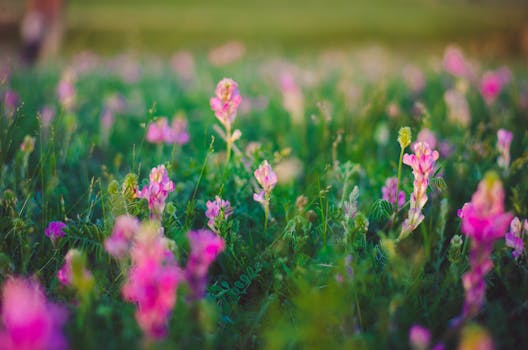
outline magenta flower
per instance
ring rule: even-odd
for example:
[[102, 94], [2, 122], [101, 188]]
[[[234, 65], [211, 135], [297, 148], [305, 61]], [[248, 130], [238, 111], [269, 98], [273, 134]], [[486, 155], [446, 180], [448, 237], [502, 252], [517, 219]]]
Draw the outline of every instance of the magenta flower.
[[56, 350], [67, 349], [67, 341], [62, 331], [63, 326], [67, 320], [67, 311], [63, 308], [48, 301], [38, 282], [29, 279], [15, 278], [8, 278], [3, 286], [0, 337], [0, 348], [7, 350]]
[[189, 240], [191, 249], [185, 270], [185, 276], [191, 290], [191, 300], [201, 299], [205, 294], [207, 282], [207, 273], [210, 266], [221, 252], [225, 250], [225, 245], [223, 239], [212, 232], [208, 230], [199, 230], [195, 231], [190, 231], [187, 236]]
[[462, 219], [462, 233], [471, 238], [470, 259], [470, 271], [463, 275], [462, 280], [466, 295], [462, 317], [475, 317], [484, 301], [485, 295], [485, 276], [491, 269], [493, 265], [491, 255], [494, 241], [502, 237], [512, 219], [512, 214], [504, 212], [504, 191], [501, 183], [496, 174], [490, 173], [479, 183], [478, 189], [474, 194], [470, 203], [465, 205], [459, 213]]
[[234, 80], [227, 78], [223, 78], [217, 85], [215, 92], [215, 97], [210, 98], [210, 104], [211, 108], [215, 113], [215, 115], [225, 128], [229, 129], [235, 118], [237, 113], [237, 110], [242, 100], [238, 89], [238, 85]]
[[508, 69], [503, 67], [495, 71], [489, 71], [484, 74], [480, 82], [480, 92], [486, 103], [493, 104], [496, 100], [500, 94], [505, 85], [509, 83], [511, 79], [511, 74]]
[[431, 334], [428, 329], [417, 324], [415, 324], [410, 328], [409, 335], [409, 341], [412, 348], [416, 350], [424, 350], [428, 349], [431, 339]]
[[421, 212], [427, 201], [427, 196], [426, 191], [429, 183], [429, 179], [434, 169], [435, 163], [439, 156], [438, 152], [436, 150], [432, 151], [427, 143], [422, 142], [418, 142], [412, 145], [415, 153], [411, 155], [407, 154], [403, 155], [403, 163], [410, 166], [413, 170], [414, 180], [413, 184], [414, 188], [410, 201], [410, 207], [408, 217], [402, 224], [402, 230], [398, 239], [403, 239], [418, 227], [419, 224], [423, 221], [424, 217]]
[[72, 266], [72, 262], [76, 259], [80, 259], [82, 253], [78, 250], [74, 249], [70, 249], [65, 256], [65, 260], [64, 264], [61, 268], [57, 273], [57, 276], [61, 284], [70, 287], [74, 286], [77, 288], [82, 287], [82, 285], [85, 285], [84, 281], [91, 281], [93, 277], [90, 271], [88, 271], [83, 265], [79, 271], [76, 276], [74, 276], [75, 270]]
[[127, 215], [121, 215], [116, 220], [111, 236], [106, 239], [104, 243], [104, 247], [109, 254], [118, 259], [121, 259], [128, 254], [132, 244], [133, 239], [139, 228], [139, 220], [133, 216]]
[[505, 234], [505, 240], [506, 246], [510, 247], [510, 248], [514, 249], [512, 254], [515, 260], [524, 254], [524, 242], [523, 238], [525, 233], [528, 232], [528, 220], [524, 219], [524, 230], [520, 220], [517, 216], [510, 222], [510, 231]]
[[503, 129], [499, 129], [497, 133], [497, 148], [500, 154], [497, 161], [499, 166], [504, 169], [508, 169], [510, 161], [510, 146], [513, 139], [513, 135], [510, 131]]
[[45, 230], [45, 235], [50, 238], [53, 244], [55, 245], [58, 240], [65, 235], [64, 230], [64, 229], [67, 225], [64, 223], [60, 221], [54, 221], [50, 222]]
[[396, 206], [401, 207], [405, 204], [406, 196], [404, 191], [397, 192], [398, 179], [395, 177], [391, 177], [386, 180], [385, 184], [382, 188], [382, 199]]
[[470, 67], [465, 58], [462, 52], [458, 47], [452, 46], [448, 46], [445, 51], [443, 61], [444, 69], [449, 73], [457, 77], [465, 77], [467, 78], [470, 73]]
[[169, 193], [174, 191], [174, 183], [169, 179], [167, 170], [164, 165], [159, 165], [158, 167], [152, 168], [150, 175], [150, 183], [141, 190], [136, 189], [136, 197], [139, 198], [147, 199], [149, 208], [151, 212], [151, 219], [156, 220], [160, 220], [165, 206], [165, 202]]
[[122, 288], [122, 293], [125, 300], [135, 303], [137, 307], [135, 315], [137, 322], [148, 339], [158, 340], [164, 338], [167, 334], [167, 325], [177, 297], [176, 291], [183, 277], [182, 272], [177, 263], [172, 252], [168, 247], [168, 240], [162, 235], [162, 230], [156, 223], [149, 223], [141, 226], [135, 238], [131, 251], [131, 260], [132, 264], [126, 281]]
[[221, 221], [226, 220], [233, 212], [230, 202], [226, 200], [222, 200], [219, 196], [216, 196], [214, 201], [207, 201], [206, 203], [207, 209], [205, 214], [208, 219], [208, 225], [211, 230], [218, 232], [219, 225]]

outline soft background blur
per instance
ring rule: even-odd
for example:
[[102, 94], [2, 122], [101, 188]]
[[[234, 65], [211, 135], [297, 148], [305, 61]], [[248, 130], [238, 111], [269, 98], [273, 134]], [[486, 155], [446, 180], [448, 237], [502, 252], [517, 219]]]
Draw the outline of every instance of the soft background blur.
[[[87, 49], [104, 54], [113, 54], [124, 51], [132, 51], [165, 55], [180, 49], [206, 50], [233, 40], [241, 41], [249, 51], [263, 50], [294, 51], [324, 48], [345, 48], [374, 43], [409, 53], [443, 47], [448, 43], [456, 42], [466, 50], [486, 58], [522, 57], [528, 55], [528, 2], [524, 0], [291, 0], [176, 0], [90, 0], [80, 1], [66, 1], [65, 18], [65, 34], [60, 53], [67, 54]], [[24, 0], [0, 0], [0, 49], [3, 53], [18, 49], [20, 39], [19, 26], [26, 5]]]

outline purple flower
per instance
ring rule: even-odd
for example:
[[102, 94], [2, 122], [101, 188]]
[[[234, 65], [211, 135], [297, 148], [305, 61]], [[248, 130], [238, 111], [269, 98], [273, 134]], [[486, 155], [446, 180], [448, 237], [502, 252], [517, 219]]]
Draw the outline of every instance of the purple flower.
[[45, 230], [45, 235], [50, 238], [54, 245], [61, 237], [64, 237], [65, 233], [64, 234], [64, 229], [67, 225], [64, 223], [60, 221], [53, 221], [51, 222], [50, 222]]
[[20, 101], [18, 94], [13, 90], [6, 90], [4, 94], [3, 99], [4, 111], [7, 117], [12, 118]]
[[141, 190], [136, 189], [136, 197], [139, 198], [147, 199], [149, 208], [151, 212], [151, 219], [156, 220], [160, 220], [165, 206], [165, 202], [169, 193], [174, 191], [174, 183], [169, 179], [167, 170], [164, 165], [159, 165], [158, 167], [152, 168], [150, 175], [150, 183]]
[[528, 220], [524, 220], [524, 225], [525, 229], [523, 232], [523, 226], [519, 218], [515, 217], [510, 224], [510, 231], [505, 234], [505, 245], [515, 250], [512, 254], [516, 261], [520, 256], [524, 254], [524, 244], [523, 237], [527, 227], [528, 227]]
[[223, 200], [218, 196], [216, 196], [214, 201], [207, 201], [206, 205], [207, 207], [205, 214], [208, 219], [208, 225], [213, 231], [218, 232], [218, 228], [219, 220], [226, 220], [233, 212], [232, 208], [229, 201]]
[[397, 187], [398, 179], [395, 177], [391, 177], [386, 180], [385, 184], [382, 188], [382, 199], [394, 205], [401, 207], [405, 204], [406, 197], [404, 191], [400, 191], [397, 194]]
[[510, 159], [510, 146], [513, 139], [513, 133], [507, 130], [503, 129], [499, 129], [497, 133], [497, 148], [499, 152], [499, 157], [497, 161], [500, 167], [506, 169], [509, 167]]

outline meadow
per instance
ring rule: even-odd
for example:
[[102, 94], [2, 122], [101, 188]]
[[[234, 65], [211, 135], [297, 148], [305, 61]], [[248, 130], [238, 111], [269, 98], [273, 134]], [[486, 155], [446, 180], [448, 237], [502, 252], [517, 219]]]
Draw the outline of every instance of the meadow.
[[524, 245], [528, 231], [528, 74], [523, 64], [504, 65], [479, 61], [452, 45], [414, 63], [375, 47], [359, 51], [322, 50], [319, 54], [253, 55], [245, 53], [243, 44], [235, 42], [208, 54], [179, 51], [168, 59], [123, 54], [107, 58], [85, 51], [62, 62], [30, 68], [6, 64], [0, 67], [0, 285], [2, 289], [0, 349], [163, 349], [168, 348], [361, 349], [523, 348], [528, 342], [526, 326], [528, 275]]

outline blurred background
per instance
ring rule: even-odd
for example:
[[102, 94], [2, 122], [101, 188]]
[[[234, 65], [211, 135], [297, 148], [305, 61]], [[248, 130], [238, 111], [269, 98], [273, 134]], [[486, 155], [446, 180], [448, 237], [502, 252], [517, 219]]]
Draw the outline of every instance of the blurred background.
[[[247, 51], [276, 50], [282, 52], [292, 50], [317, 50], [323, 48], [345, 48], [374, 43], [403, 52], [412, 53], [442, 47], [449, 43], [455, 42], [471, 53], [486, 58], [525, 58], [528, 54], [528, 0], [279, 0], [145, 0], [0, 0], [0, 49], [3, 54], [16, 52], [25, 45], [26, 55], [34, 54], [30, 50], [44, 50], [46, 55], [67, 55], [83, 50], [89, 50], [101, 54], [114, 54], [125, 51], [164, 55], [181, 49], [206, 50], [228, 43], [234, 44], [233, 50], [240, 49], [239, 44]], [[27, 43], [40, 35], [39, 31], [46, 31], [47, 38], [39, 37], [41, 47], [36, 48]], [[40, 13], [36, 17], [28, 13]]]

